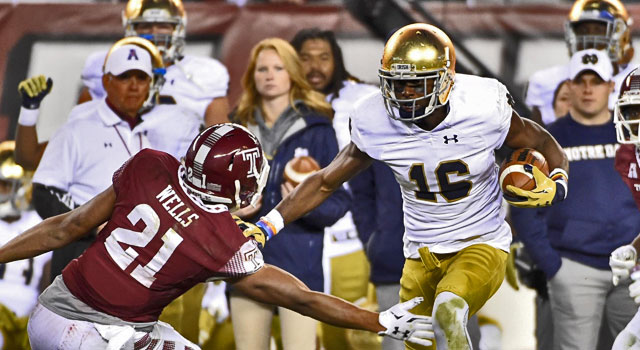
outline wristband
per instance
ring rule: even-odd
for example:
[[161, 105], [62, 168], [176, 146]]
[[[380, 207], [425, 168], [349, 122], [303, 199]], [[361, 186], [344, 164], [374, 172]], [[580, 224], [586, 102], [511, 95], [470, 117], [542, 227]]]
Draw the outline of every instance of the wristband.
[[272, 224], [264, 219], [264, 217], [254, 224], [258, 227], [264, 232], [267, 240], [271, 239], [271, 238], [277, 234], [277, 232]]
[[267, 239], [269, 239], [277, 234], [284, 226], [284, 220], [281, 214], [277, 210], [273, 209], [267, 215], [262, 217], [255, 225], [259, 227], [264, 230], [267, 235]]
[[554, 202], [565, 200], [568, 193], [568, 175], [565, 170], [560, 168], [556, 168], [551, 172], [549, 176], [552, 180], [556, 182], [556, 194], [554, 198]]
[[19, 116], [18, 120], [18, 124], [22, 126], [26, 126], [28, 127], [35, 126], [37, 122], [39, 115], [39, 109], [28, 109], [24, 107], [21, 107]]
[[272, 209], [268, 214], [261, 218], [270, 223], [274, 226], [275, 230], [276, 233], [283, 229], [284, 225], [284, 220], [282, 216], [276, 209]]

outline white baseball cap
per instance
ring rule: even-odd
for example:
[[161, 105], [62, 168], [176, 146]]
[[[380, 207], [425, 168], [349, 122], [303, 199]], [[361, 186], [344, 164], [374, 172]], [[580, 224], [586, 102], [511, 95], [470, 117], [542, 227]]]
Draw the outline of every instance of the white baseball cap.
[[575, 79], [579, 74], [585, 71], [593, 71], [605, 81], [611, 81], [613, 78], [613, 69], [611, 61], [605, 51], [593, 49], [586, 49], [575, 53], [571, 58], [569, 69], [570, 80]]
[[136, 45], [129, 44], [121, 46], [112, 51], [107, 58], [104, 67], [104, 74], [109, 73], [116, 76], [130, 70], [140, 70], [147, 74], [149, 77], [153, 77], [152, 70], [152, 66], [150, 54], [144, 49]]

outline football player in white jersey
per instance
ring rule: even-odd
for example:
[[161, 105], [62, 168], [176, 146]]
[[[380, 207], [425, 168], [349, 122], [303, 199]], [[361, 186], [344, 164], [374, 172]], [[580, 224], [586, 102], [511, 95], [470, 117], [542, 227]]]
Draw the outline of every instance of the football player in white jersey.
[[[300, 30], [290, 42], [300, 57], [304, 74], [313, 89], [326, 95], [326, 99], [332, 106], [335, 113], [332, 122], [340, 148], [344, 147], [350, 142], [349, 121], [349, 109], [361, 98], [377, 90], [375, 86], [363, 83], [346, 70], [341, 50], [332, 31], [324, 31], [317, 28]], [[325, 272], [325, 292], [353, 302], [364, 302], [367, 296], [370, 268], [350, 210], [349, 210], [345, 215], [332, 226], [325, 228], [325, 234], [323, 254], [323, 268]], [[322, 343], [326, 349], [347, 349], [354, 348], [347, 335], [348, 330], [332, 326], [322, 323]]]
[[[618, 95], [621, 82], [635, 66], [628, 63], [633, 59], [634, 51], [631, 41], [631, 24], [632, 20], [622, 2], [618, 0], [576, 0], [565, 23], [565, 40], [571, 57], [576, 51], [593, 48], [607, 51], [614, 68], [614, 79], [616, 87], [609, 100], [609, 109], [612, 110]], [[553, 98], [554, 92], [560, 83], [569, 78], [569, 71], [568, 64], [555, 66], [535, 72], [530, 78], [527, 86], [525, 103], [532, 109], [532, 119], [545, 124], [553, 122], [556, 118], [553, 107]]]
[[[310, 176], [269, 213], [255, 224], [272, 237], [284, 226], [318, 205], [345, 182], [377, 159], [390, 166], [401, 188], [405, 225], [404, 246], [405, 264], [401, 281], [400, 300], [406, 300], [419, 295], [424, 297], [425, 304], [412, 310], [419, 314], [433, 316], [437, 349], [471, 349], [465, 323], [497, 290], [504, 278], [505, 266], [511, 240], [511, 232], [500, 209], [502, 200], [494, 151], [504, 144], [512, 148], [527, 147], [537, 149], [546, 157], [552, 171], [549, 178], [534, 166], [530, 170], [537, 186], [531, 191], [508, 187], [513, 194], [506, 199], [513, 205], [523, 207], [547, 206], [563, 200], [567, 194], [568, 160], [555, 139], [536, 123], [522, 118], [512, 109], [507, 89], [496, 80], [455, 73], [455, 49], [446, 34], [432, 25], [416, 23], [404, 27], [395, 32], [386, 43], [380, 67], [381, 94], [373, 94], [358, 102], [351, 114], [351, 141], [336, 157], [330, 165]], [[425, 349], [406, 342], [407, 349]]]
[[[29, 314], [36, 305], [38, 296], [41, 290], [41, 279], [45, 268], [51, 257], [51, 252], [36, 257], [4, 264], [0, 264], [0, 350], [28, 349], [27, 326], [27, 318]], [[5, 141], [0, 144], [0, 246], [5, 244], [32, 226], [39, 223], [41, 219], [30, 207], [30, 201], [31, 173], [25, 171], [15, 163], [13, 153], [15, 145], [13, 141]]]
[[[186, 111], [199, 117], [206, 126], [228, 121], [229, 105], [227, 95], [229, 75], [225, 66], [214, 58], [187, 55], [183, 55], [186, 31], [186, 14], [181, 0], [129, 0], [123, 14], [123, 23], [126, 37], [140, 36], [154, 43], [161, 52], [166, 70], [163, 80], [156, 81], [160, 104], [176, 104]], [[21, 112], [16, 133], [18, 162], [27, 169], [35, 171], [47, 143], [38, 141], [35, 125], [38, 117], [36, 112], [24, 114], [24, 108]], [[82, 81], [85, 86], [78, 102], [103, 99], [106, 95], [102, 82], [102, 70], [108, 50], [93, 53], [88, 57], [82, 72]], [[28, 79], [23, 82], [31, 84], [36, 91], [48, 91], [51, 87], [43, 77], [39, 80]], [[40, 103], [30, 108], [37, 111]], [[144, 108], [152, 108], [151, 104], [147, 103]]]

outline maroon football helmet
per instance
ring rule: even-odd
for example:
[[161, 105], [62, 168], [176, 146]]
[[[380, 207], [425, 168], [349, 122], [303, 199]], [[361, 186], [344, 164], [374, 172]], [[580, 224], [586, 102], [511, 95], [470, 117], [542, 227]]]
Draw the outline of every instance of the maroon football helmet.
[[190, 145], [183, 162], [185, 169], [183, 179], [188, 190], [199, 197], [206, 203], [217, 203], [224, 204], [233, 210], [255, 203], [267, 180], [269, 171], [269, 166], [258, 139], [247, 129], [237, 124], [227, 123], [212, 126], [201, 132]]
[[638, 133], [638, 128], [640, 124], [640, 72], [637, 67], [626, 76], [621, 85], [619, 96], [614, 108], [614, 120], [616, 128], [617, 138], [618, 142], [622, 144], [631, 144], [640, 145], [640, 139]]

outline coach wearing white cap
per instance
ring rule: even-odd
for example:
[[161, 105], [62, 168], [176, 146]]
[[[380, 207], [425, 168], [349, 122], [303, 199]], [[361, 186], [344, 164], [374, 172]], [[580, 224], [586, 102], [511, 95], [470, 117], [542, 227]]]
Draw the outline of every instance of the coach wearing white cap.
[[511, 216], [513, 224], [534, 262], [546, 275], [553, 322], [553, 349], [559, 350], [578, 349], [595, 349], [599, 341], [610, 349], [611, 345], [598, 338], [604, 314], [607, 320], [606, 331], [611, 334], [604, 339], [613, 339], [625, 326], [638, 309], [628, 294], [628, 281], [614, 286], [611, 282], [611, 272], [609, 266], [609, 256], [614, 249], [633, 240], [640, 225], [640, 215], [628, 190], [613, 166], [617, 143], [616, 132], [608, 106], [609, 95], [613, 90], [612, 66], [605, 51], [591, 49], [577, 52], [571, 58], [569, 69], [571, 106], [568, 115], [548, 125], [548, 130], [563, 148], [569, 159], [571, 176], [569, 194], [566, 200], [549, 210], [520, 210], [512, 207]]
[[[34, 186], [34, 205], [38, 213], [45, 218], [65, 212], [86, 202], [110, 186], [113, 173], [128, 159], [144, 148], [158, 149], [178, 157], [185, 152], [191, 139], [197, 135], [199, 124], [197, 119], [185, 114], [182, 109], [174, 105], [155, 106], [144, 114], [140, 114], [141, 107], [148, 98], [154, 74], [154, 62], [163, 62], [152, 55], [160, 55], [154, 45], [141, 46], [133, 44], [145, 39], [139, 38], [125, 38], [114, 45], [105, 61], [102, 80], [106, 93], [106, 98], [90, 101], [76, 106], [71, 112], [66, 123], [58, 129], [49, 142], [33, 178]], [[69, 261], [80, 255], [94, 238], [88, 237], [83, 241], [79, 241], [61, 250], [54, 251], [52, 262], [52, 279], [59, 274]]]

